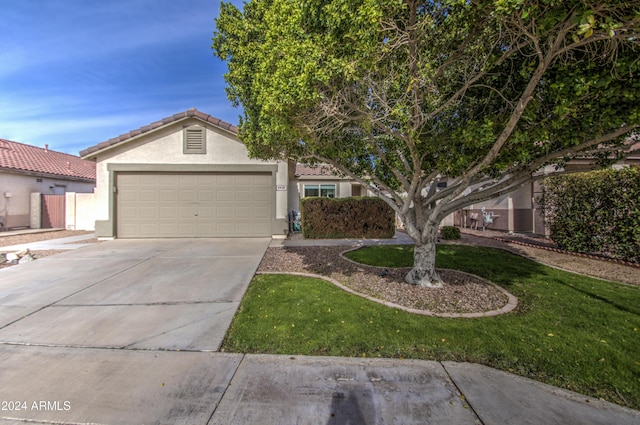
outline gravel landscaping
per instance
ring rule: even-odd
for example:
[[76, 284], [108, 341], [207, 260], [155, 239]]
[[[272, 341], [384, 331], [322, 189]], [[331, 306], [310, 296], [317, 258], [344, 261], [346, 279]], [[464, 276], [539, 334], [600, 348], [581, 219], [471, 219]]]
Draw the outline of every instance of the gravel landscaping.
[[440, 288], [424, 288], [404, 283], [404, 277], [410, 269], [406, 268], [391, 269], [372, 267], [354, 263], [341, 257], [340, 253], [350, 248], [346, 247], [326, 247], [311, 246], [307, 247], [285, 247], [268, 249], [259, 267], [258, 272], [289, 272], [310, 273], [329, 277], [359, 293], [408, 308], [425, 311], [436, 314], [467, 313], [480, 313], [502, 309], [509, 301], [507, 295], [495, 286], [475, 276], [452, 270], [439, 270], [441, 276], [447, 284]]
[[[93, 233], [92, 231], [56, 230], [58, 231], [45, 231], [37, 233], [27, 233], [15, 235], [4, 235], [0, 232], [0, 247], [37, 242], [47, 240], [69, 237]], [[87, 243], [84, 240], [83, 243]]]

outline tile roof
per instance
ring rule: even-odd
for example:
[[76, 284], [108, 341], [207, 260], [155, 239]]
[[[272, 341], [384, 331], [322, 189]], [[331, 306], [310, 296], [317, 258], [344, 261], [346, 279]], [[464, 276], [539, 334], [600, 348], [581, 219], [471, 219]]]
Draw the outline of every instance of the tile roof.
[[76, 179], [88, 181], [95, 181], [96, 177], [96, 164], [91, 161], [84, 160], [76, 156], [51, 150], [47, 147], [43, 148], [24, 144], [4, 139], [0, 139], [0, 170], [31, 174], [44, 175], [58, 177], [62, 176], [71, 179]]
[[196, 117], [217, 127], [238, 135], [238, 129], [236, 126], [199, 111], [195, 107], [188, 110], [160, 120], [134, 130], [93, 146], [81, 151], [80, 154], [82, 157], [86, 157], [94, 153], [107, 148], [124, 143], [132, 138], [189, 117]]
[[320, 164], [313, 166], [297, 163], [295, 171], [295, 177], [306, 176], [326, 176], [339, 177], [338, 171], [331, 166], [327, 164]]

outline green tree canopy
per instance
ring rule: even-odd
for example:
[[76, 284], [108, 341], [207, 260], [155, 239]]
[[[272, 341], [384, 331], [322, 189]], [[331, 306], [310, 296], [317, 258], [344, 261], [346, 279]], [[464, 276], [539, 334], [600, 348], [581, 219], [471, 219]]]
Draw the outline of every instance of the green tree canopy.
[[[441, 283], [435, 271], [435, 242], [439, 223], [447, 215], [466, 206], [508, 193], [537, 177], [542, 166], [562, 163], [578, 155], [610, 159], [626, 153], [640, 122], [638, 28], [640, 21], [640, 0], [601, 3], [588, 0], [455, 0], [433, 1], [400, 0], [250, 0], [242, 10], [223, 2], [213, 41], [214, 53], [228, 63], [227, 92], [233, 103], [243, 107], [239, 134], [253, 156], [261, 158], [288, 158], [329, 163], [382, 196], [400, 216], [409, 235], [416, 241], [414, 266], [406, 281], [427, 286]], [[446, 190], [436, 189], [439, 179], [449, 178]]]

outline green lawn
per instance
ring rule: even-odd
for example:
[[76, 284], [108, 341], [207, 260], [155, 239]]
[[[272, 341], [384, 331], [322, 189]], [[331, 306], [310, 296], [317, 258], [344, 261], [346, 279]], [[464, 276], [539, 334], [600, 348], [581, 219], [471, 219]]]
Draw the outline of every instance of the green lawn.
[[[254, 278], [226, 337], [223, 349], [229, 352], [381, 357], [466, 361], [481, 363], [640, 410], [640, 288], [602, 281], [553, 269], [500, 250], [470, 246], [444, 245], [438, 248], [438, 267], [457, 269], [477, 274], [502, 286], [518, 297], [519, 305], [515, 312], [496, 317], [472, 319], [450, 319], [421, 316], [386, 307], [347, 293], [322, 280], [283, 275], [259, 275]], [[411, 264], [411, 247], [377, 246], [362, 249], [349, 254], [352, 258], [389, 267]]]

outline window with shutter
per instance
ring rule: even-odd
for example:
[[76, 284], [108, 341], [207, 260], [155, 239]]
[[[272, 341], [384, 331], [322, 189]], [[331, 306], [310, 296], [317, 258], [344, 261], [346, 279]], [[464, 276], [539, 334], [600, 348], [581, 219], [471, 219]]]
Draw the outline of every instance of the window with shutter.
[[206, 130], [202, 127], [196, 126], [192, 126], [184, 129], [183, 138], [183, 154], [206, 154]]

